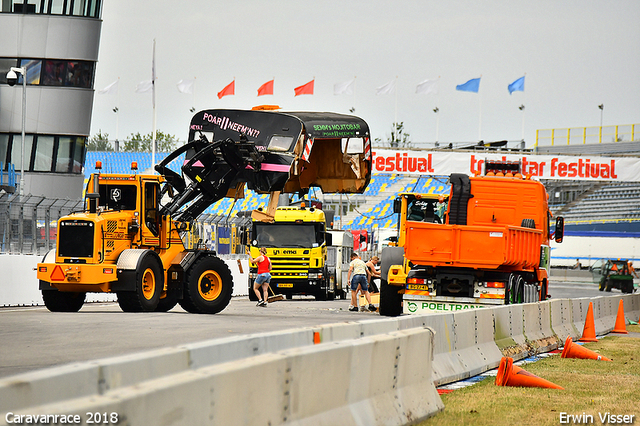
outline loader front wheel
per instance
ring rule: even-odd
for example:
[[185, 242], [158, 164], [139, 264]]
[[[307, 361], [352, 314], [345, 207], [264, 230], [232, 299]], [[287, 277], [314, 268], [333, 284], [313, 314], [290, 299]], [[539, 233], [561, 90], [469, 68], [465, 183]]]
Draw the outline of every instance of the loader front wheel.
[[44, 303], [48, 310], [52, 312], [78, 312], [84, 304], [86, 293], [84, 292], [63, 292], [56, 290], [42, 290], [42, 295]]
[[160, 266], [157, 260], [152, 255], [146, 255], [141, 261], [137, 269], [135, 276], [135, 291], [123, 291], [117, 292], [118, 304], [124, 312], [150, 312], [155, 311], [158, 305], [163, 288], [163, 279]]
[[230, 301], [233, 291], [233, 279], [230, 270], [224, 261], [216, 257], [208, 256], [200, 259], [194, 263], [187, 273], [183, 299], [180, 301], [180, 305], [187, 311], [193, 313], [215, 314], [226, 308]]

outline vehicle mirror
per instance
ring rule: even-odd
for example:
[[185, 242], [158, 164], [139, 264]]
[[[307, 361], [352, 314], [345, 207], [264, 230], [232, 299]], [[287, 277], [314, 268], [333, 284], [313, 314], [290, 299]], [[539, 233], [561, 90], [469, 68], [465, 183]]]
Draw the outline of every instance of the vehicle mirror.
[[251, 245], [253, 246], [257, 246], [258, 243], [257, 240], [256, 241], [255, 239], [251, 241]]
[[557, 217], [556, 222], [555, 230], [555, 234], [554, 238], [557, 243], [561, 243], [563, 241], [564, 231], [564, 218], [562, 217]]
[[332, 234], [327, 232], [325, 235], [325, 239], [326, 243], [327, 246], [331, 246], [333, 244], [332, 241]]
[[394, 213], [400, 213], [401, 211], [401, 200], [398, 196], [394, 201], [393, 205], [393, 209]]

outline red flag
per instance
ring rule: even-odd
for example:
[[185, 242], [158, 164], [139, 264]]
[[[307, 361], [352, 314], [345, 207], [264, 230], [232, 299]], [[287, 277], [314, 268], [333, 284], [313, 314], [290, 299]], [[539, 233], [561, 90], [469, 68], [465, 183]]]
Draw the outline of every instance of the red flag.
[[235, 80], [233, 80], [233, 81], [220, 91], [217, 95], [219, 99], [220, 99], [225, 96], [230, 95], [235, 95]]
[[274, 81], [273, 79], [263, 84], [258, 90], [258, 95], [256, 96], [269, 95], [273, 95]]
[[294, 88], [295, 94], [294, 96], [309, 94], [307, 95], [313, 95], [314, 87], [314, 80], [311, 80], [311, 81], [301, 86]]

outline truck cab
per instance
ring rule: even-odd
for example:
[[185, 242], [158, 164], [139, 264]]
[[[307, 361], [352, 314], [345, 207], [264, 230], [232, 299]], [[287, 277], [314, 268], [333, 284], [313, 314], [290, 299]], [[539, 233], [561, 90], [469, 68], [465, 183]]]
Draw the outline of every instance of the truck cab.
[[[250, 253], [253, 258], [259, 256], [259, 248], [265, 247], [272, 266], [271, 288], [290, 299], [294, 294], [313, 295], [319, 300], [333, 299], [335, 295], [335, 288], [330, 286], [331, 282], [327, 268], [327, 248], [331, 243], [331, 234], [327, 233], [325, 215], [323, 211], [314, 207], [306, 208], [303, 203], [300, 207], [277, 207], [273, 221], [269, 222], [254, 220], [252, 224]], [[257, 267], [253, 265], [250, 269], [249, 294], [252, 301], [255, 296], [252, 290], [257, 272]]]

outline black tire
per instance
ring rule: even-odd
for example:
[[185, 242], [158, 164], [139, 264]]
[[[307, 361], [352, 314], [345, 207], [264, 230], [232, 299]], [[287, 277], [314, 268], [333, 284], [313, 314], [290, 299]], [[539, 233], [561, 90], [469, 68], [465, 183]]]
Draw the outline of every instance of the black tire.
[[605, 291], [607, 292], [611, 292], [613, 287], [613, 283], [611, 279], [607, 279], [605, 283]]
[[402, 294], [398, 293], [403, 287], [388, 285], [387, 280], [381, 279], [380, 284], [380, 300], [379, 309], [380, 315], [394, 317], [402, 314]]
[[541, 296], [540, 294], [541, 301], [544, 301], [548, 299], [548, 281], [545, 279], [544, 279], [541, 284]]
[[633, 283], [632, 281], [627, 283], [623, 286], [622, 285], [621, 291], [624, 293], [633, 293], [634, 287], [633, 288]]
[[230, 301], [233, 291], [233, 279], [230, 270], [224, 261], [215, 256], [207, 256], [201, 258], [192, 265], [187, 272], [183, 298], [179, 303], [187, 311], [192, 313], [215, 314], [226, 308]]
[[42, 295], [44, 303], [48, 310], [52, 312], [77, 312], [80, 310], [84, 303], [86, 296], [86, 292], [63, 292], [56, 290], [42, 290]]
[[535, 220], [533, 219], [522, 219], [521, 226], [522, 227], [526, 228], [535, 229]]
[[159, 262], [151, 253], [144, 255], [137, 268], [135, 276], [135, 291], [123, 291], [117, 292], [118, 304], [124, 312], [152, 312], [156, 310], [164, 287], [162, 269]]
[[389, 269], [392, 265], [402, 265], [404, 262], [404, 247], [387, 247], [382, 252], [380, 262], [381, 268], [379, 313], [383, 316], [389, 316], [393, 317], [398, 316], [402, 313], [402, 302], [403, 298], [402, 294], [397, 292], [402, 290], [403, 286], [397, 286], [389, 285], [387, 281]]
[[524, 303], [524, 293], [525, 283], [523, 278], [519, 275], [513, 275], [513, 281], [510, 276], [510, 280], [511, 284], [510, 289], [510, 303], [515, 304]]
[[315, 295], [315, 300], [320, 301], [324, 301], [328, 299], [328, 290], [325, 289], [325, 290], [320, 289]]
[[258, 298], [255, 293], [253, 287], [254, 289], [254, 280], [250, 280], [249, 283], [248, 290], [249, 300], [257, 302], [258, 300]]
[[172, 309], [178, 304], [179, 296], [179, 292], [174, 290], [165, 292], [164, 297], [161, 297], [155, 310], [157, 312], [167, 312]]

